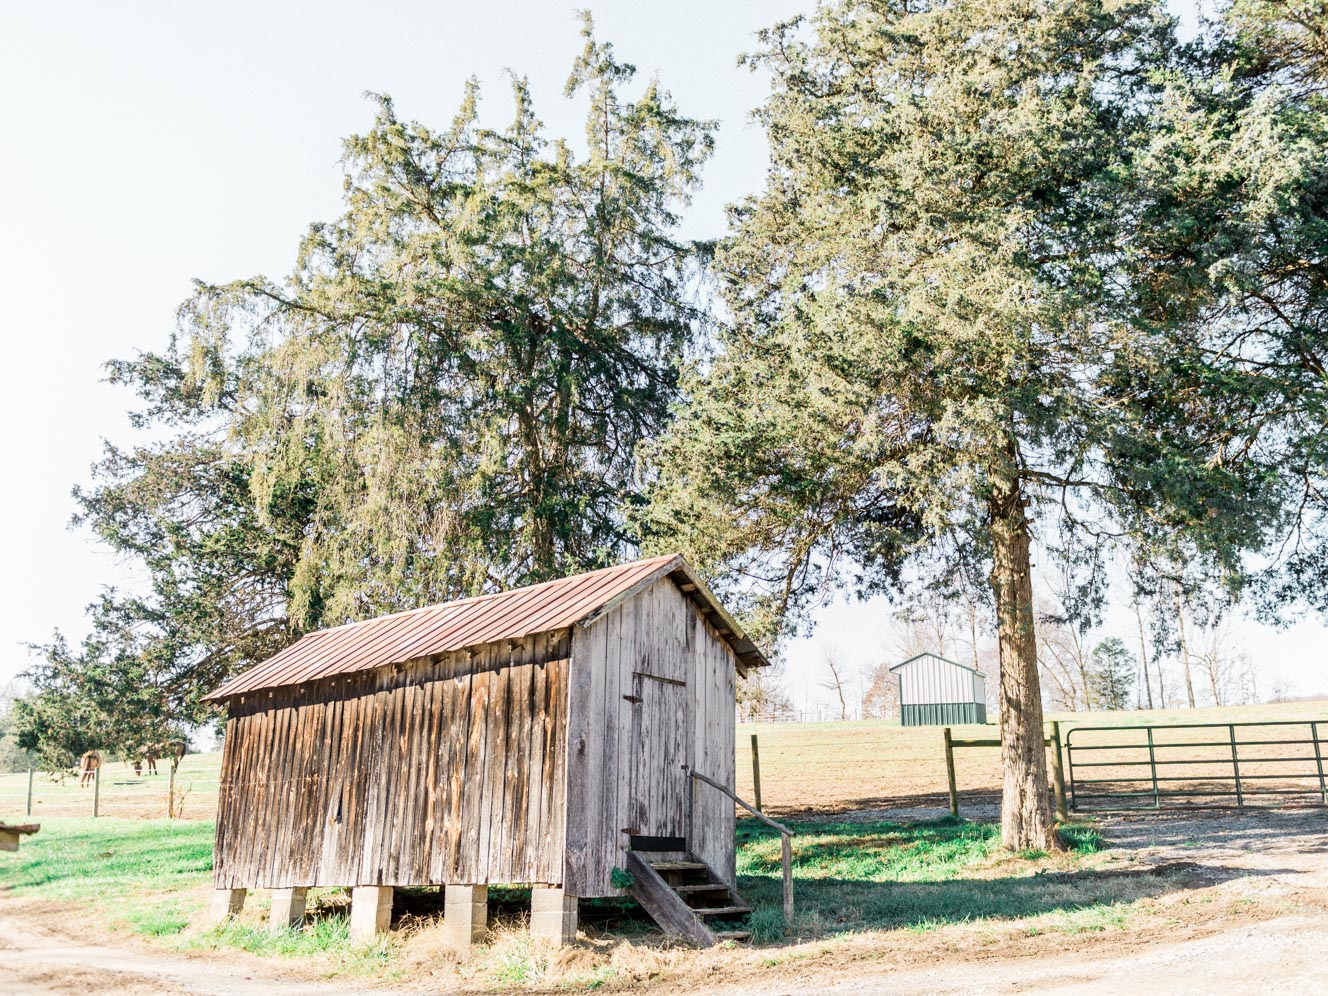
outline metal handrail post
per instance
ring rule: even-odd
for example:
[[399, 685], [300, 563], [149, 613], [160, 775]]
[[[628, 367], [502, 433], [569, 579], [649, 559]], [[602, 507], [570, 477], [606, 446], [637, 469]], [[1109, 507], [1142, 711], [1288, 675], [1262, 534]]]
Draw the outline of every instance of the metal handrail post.
[[790, 828], [770, 818], [758, 809], [743, 800], [726, 786], [691, 768], [689, 774], [693, 788], [696, 781], [701, 781], [715, 788], [767, 825], [781, 833], [781, 857], [783, 868], [783, 902], [786, 925], [786, 933], [791, 933], [793, 924], [793, 894], [791, 837], [795, 834]]
[[751, 747], [753, 782], [753, 792], [755, 805], [758, 810], [762, 809], [762, 798], [759, 753], [758, 734], [752, 734], [750, 739]]

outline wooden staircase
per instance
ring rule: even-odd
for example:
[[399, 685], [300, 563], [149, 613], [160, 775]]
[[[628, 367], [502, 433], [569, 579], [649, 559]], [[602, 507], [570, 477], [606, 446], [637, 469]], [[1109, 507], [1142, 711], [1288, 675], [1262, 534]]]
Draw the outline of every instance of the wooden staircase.
[[633, 879], [631, 893], [662, 929], [701, 947], [709, 947], [724, 940], [745, 941], [751, 937], [751, 931], [744, 928], [751, 908], [703, 862], [687, 852], [652, 852], [632, 851], [628, 853], [627, 868]]

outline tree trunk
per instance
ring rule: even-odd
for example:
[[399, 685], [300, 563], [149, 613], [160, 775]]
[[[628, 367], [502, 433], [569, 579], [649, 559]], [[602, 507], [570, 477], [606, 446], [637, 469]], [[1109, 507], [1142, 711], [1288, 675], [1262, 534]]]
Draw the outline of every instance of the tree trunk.
[[1183, 616], [1184, 608], [1177, 589], [1173, 591], [1177, 613], [1177, 620], [1180, 649], [1189, 707], [1196, 708], [1196, 701], [1193, 687], [1190, 656], [1186, 639]]
[[1208, 658], [1208, 669], [1210, 684], [1215, 706], [1223, 706], [1224, 704], [1219, 688], [1218, 677], [1220, 651], [1215, 641], [1211, 654]]
[[1093, 712], [1094, 704], [1091, 683], [1088, 671], [1084, 646], [1080, 642], [1079, 637], [1075, 635], [1075, 650], [1083, 693], [1084, 712]]
[[1000, 463], [993, 468], [989, 509], [993, 548], [991, 581], [996, 604], [1000, 667], [1000, 712], [1003, 777], [1002, 814], [1002, 843], [1010, 850], [1051, 850], [1060, 846], [1054, 827], [1048, 793], [1042, 705], [1036, 653], [1030, 556], [1030, 528], [1025, 512], [1025, 500], [1017, 478], [1016, 453], [1011, 439]]
[[1136, 599], [1133, 605], [1137, 621], [1141, 656], [1142, 670], [1147, 698], [1147, 706], [1150, 711], [1154, 708], [1152, 690], [1148, 662], [1147, 645], [1140, 607]]

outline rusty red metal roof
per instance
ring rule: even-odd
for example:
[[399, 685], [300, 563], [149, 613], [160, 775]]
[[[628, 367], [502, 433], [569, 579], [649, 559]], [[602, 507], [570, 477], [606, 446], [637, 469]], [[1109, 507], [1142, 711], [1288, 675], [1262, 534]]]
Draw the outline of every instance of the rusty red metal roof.
[[258, 690], [283, 687], [435, 655], [505, 639], [515, 639], [590, 622], [655, 581], [671, 575], [708, 616], [735, 653], [742, 669], [766, 665], [766, 659], [695, 575], [681, 554], [669, 554], [517, 589], [435, 605], [310, 633], [268, 660], [232, 678], [205, 698], [218, 700]]

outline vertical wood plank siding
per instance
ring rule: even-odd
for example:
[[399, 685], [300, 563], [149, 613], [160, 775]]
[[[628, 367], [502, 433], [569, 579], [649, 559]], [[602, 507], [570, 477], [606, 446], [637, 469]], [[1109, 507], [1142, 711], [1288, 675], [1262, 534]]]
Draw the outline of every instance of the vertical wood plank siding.
[[232, 701], [225, 734], [217, 824], [214, 875], [218, 888], [513, 883], [561, 885], [563, 875], [566, 732], [570, 634], [565, 630], [287, 688], [256, 692]]
[[[673, 826], [685, 831], [689, 786], [684, 764], [725, 784], [734, 784], [735, 662], [733, 652], [690, 600], [666, 577], [584, 628], [573, 628], [568, 703], [567, 851], [564, 883], [570, 894], [588, 897], [621, 894], [609, 881], [614, 867], [625, 868], [630, 833], [661, 833]], [[696, 789], [690, 846], [732, 885], [735, 875], [734, 806], [719, 793], [701, 785]]]

